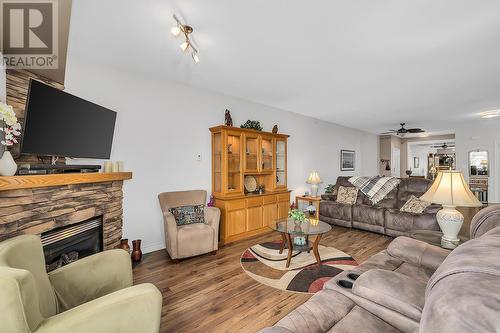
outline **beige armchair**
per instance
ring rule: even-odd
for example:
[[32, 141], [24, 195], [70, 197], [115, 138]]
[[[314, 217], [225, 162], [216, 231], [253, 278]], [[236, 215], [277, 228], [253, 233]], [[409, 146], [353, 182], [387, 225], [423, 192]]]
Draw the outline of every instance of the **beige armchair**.
[[181, 259], [211, 252], [215, 255], [218, 249], [218, 242], [220, 211], [217, 207], [205, 207], [204, 212], [205, 223], [198, 223], [180, 226], [177, 226], [174, 216], [168, 209], [188, 205], [198, 205], [206, 203], [207, 193], [203, 190], [168, 192], [159, 194], [158, 196], [164, 219], [165, 229], [166, 249], [173, 261], [177, 263]]
[[132, 270], [129, 254], [122, 250], [105, 251], [79, 260], [47, 274], [40, 237], [33, 235], [22, 235], [0, 243], [0, 332], [5, 333], [27, 333], [31, 332], [42, 333], [127, 332], [158, 332], [161, 318], [162, 296], [158, 289], [151, 284], [132, 285]]

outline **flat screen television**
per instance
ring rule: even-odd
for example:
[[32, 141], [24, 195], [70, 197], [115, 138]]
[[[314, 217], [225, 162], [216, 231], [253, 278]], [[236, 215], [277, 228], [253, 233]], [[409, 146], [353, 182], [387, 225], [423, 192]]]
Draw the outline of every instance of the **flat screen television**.
[[35, 80], [31, 80], [26, 106], [26, 113], [24, 125], [22, 130], [24, 134], [22, 140], [21, 153], [39, 155], [84, 158], [109, 159], [112, 145], [116, 116], [116, 112], [103, 107]]

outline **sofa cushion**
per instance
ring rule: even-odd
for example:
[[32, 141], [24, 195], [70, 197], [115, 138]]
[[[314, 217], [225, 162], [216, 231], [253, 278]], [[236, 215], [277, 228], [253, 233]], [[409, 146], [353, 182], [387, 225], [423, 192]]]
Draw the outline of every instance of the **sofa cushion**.
[[413, 230], [433, 230], [440, 231], [439, 226], [437, 222], [436, 215], [432, 213], [414, 214], [401, 211], [397, 209], [389, 209], [385, 211], [385, 228], [404, 232], [409, 232]]
[[349, 332], [370, 333], [378, 332], [391, 333], [400, 333], [400, 331], [357, 305], [347, 297], [337, 292], [330, 290], [322, 290], [314, 295], [306, 302], [287, 315], [272, 327], [264, 329], [259, 333], [283, 333], [287, 332], [300, 333], [345, 333]]
[[339, 203], [351, 205], [355, 204], [358, 196], [358, 189], [354, 187], [349, 187], [339, 186], [336, 201]]
[[342, 220], [348, 221], [350, 222], [352, 218], [352, 205], [348, 205], [344, 204], [334, 201], [320, 201], [320, 215], [326, 216], [337, 219]]
[[400, 209], [400, 211], [405, 212], [416, 214], [422, 214], [424, 211], [431, 203], [421, 200], [413, 195], [412, 194], [410, 198]]
[[171, 208], [169, 210], [173, 215], [178, 226], [191, 224], [196, 223], [204, 223], [204, 204], [198, 205], [189, 205]]
[[355, 221], [369, 224], [374, 225], [384, 226], [384, 213], [385, 209], [381, 207], [364, 205], [353, 205], [353, 221]]
[[361, 274], [359, 278], [354, 283], [352, 291], [355, 295], [365, 298], [385, 307], [398, 312], [414, 320], [419, 321], [420, 319], [425, 299], [425, 292], [426, 284], [403, 274], [379, 269], [374, 269]]
[[209, 225], [202, 223], [195, 223], [193, 224], [179, 226], [177, 230], [177, 244], [182, 244], [182, 246], [178, 246], [178, 254], [179, 258], [185, 258], [212, 251], [213, 247], [214, 237], [216, 237], [214, 229]]
[[412, 195], [417, 197], [421, 197], [428, 189], [432, 185], [432, 181], [426, 179], [420, 178], [402, 178], [400, 184], [399, 184], [397, 209], [399, 209], [409, 200]]

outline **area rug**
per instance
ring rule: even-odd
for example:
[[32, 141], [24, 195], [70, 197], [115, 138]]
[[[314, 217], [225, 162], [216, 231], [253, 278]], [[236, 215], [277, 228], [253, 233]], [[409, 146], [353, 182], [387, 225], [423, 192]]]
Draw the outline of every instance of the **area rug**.
[[281, 255], [279, 252], [281, 241], [275, 241], [255, 245], [245, 250], [240, 259], [241, 264], [245, 272], [251, 277], [257, 281], [268, 286], [287, 291], [303, 293], [315, 293], [321, 290], [326, 282], [338, 274], [345, 270], [349, 270], [357, 266], [357, 262], [349, 255], [335, 248], [319, 245], [318, 248], [322, 262], [322, 264], [319, 269], [312, 250], [308, 252], [293, 251], [290, 267], [286, 269], [286, 263], [288, 252], [286, 248]]

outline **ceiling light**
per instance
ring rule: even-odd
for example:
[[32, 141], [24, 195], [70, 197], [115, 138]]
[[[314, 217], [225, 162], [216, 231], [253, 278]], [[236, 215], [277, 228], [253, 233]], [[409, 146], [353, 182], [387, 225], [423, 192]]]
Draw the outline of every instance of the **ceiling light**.
[[175, 37], [177, 37], [181, 32], [181, 28], [179, 26], [175, 26], [171, 28], [171, 34]]
[[182, 51], [186, 51], [189, 46], [189, 42], [187, 41], [183, 42], [180, 46], [180, 47]]
[[498, 117], [500, 116], [500, 110], [493, 110], [495, 111], [490, 111], [482, 112], [481, 111], [480, 116], [482, 119], [486, 119]]
[[193, 44], [193, 42], [190, 37], [190, 36], [194, 29], [190, 26], [185, 24], [183, 24], [174, 13], [173, 17], [176, 22], [176, 26], [172, 27], [171, 30], [172, 35], [176, 37], [182, 33], [184, 34], [185, 40], [180, 46], [181, 50], [184, 52], [191, 48], [192, 50], [192, 57], [195, 63], [199, 63], [198, 50]]
[[193, 52], [192, 55], [192, 57], [195, 63], [199, 63], [199, 58], [197, 52]]

